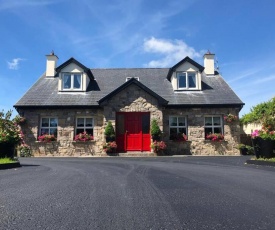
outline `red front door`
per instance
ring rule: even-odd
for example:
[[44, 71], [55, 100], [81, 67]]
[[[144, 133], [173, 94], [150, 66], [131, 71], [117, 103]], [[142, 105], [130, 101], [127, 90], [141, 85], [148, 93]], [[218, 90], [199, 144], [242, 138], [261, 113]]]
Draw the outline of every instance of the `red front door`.
[[116, 128], [117, 138], [116, 136], [119, 151], [150, 151], [150, 113], [140, 112], [121, 112], [117, 114], [116, 124]]

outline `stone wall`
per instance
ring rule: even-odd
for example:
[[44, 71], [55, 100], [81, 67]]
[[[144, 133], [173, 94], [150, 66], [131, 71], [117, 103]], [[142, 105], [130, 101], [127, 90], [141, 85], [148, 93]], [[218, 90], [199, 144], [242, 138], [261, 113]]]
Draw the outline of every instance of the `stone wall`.
[[[220, 142], [213, 142], [205, 139], [204, 126], [204, 116], [209, 115], [219, 115], [223, 116], [230, 113], [238, 116], [238, 110], [231, 108], [184, 108], [170, 109], [166, 108], [163, 115], [163, 122], [164, 126], [163, 133], [163, 139], [167, 144], [167, 151], [170, 152], [170, 150], [173, 154], [196, 155], [239, 155], [239, 150], [236, 149], [236, 147], [240, 141], [240, 126], [238, 121], [233, 122], [228, 124], [229, 123], [224, 122], [224, 141]], [[187, 116], [187, 131], [188, 141], [185, 143], [181, 143], [169, 140], [169, 116]]]
[[[116, 112], [150, 112], [150, 119], [157, 119], [163, 134], [162, 139], [166, 142], [167, 146], [166, 153], [171, 154], [196, 155], [240, 155], [236, 147], [240, 140], [240, 129], [239, 122], [224, 123], [224, 132], [225, 140], [221, 142], [213, 142], [205, 140], [204, 127], [204, 115], [224, 115], [230, 113], [238, 116], [238, 110], [233, 108], [163, 108], [158, 105], [157, 99], [153, 97], [135, 85], [131, 85], [115, 95], [104, 103], [103, 108], [89, 109], [28, 109], [23, 111], [27, 121], [22, 127], [25, 137], [26, 143], [31, 146], [31, 150], [34, 156], [102, 156], [107, 154], [103, 152], [102, 147], [105, 141], [104, 130], [108, 120], [112, 121], [115, 128]], [[94, 141], [83, 143], [74, 142], [73, 139], [75, 134], [76, 116], [82, 117], [89, 116], [94, 117]], [[40, 121], [41, 117], [58, 117], [58, 134], [57, 141], [52, 143], [43, 143], [37, 142]], [[188, 127], [188, 141], [184, 142], [176, 142], [169, 140], [169, 116], [186, 116]]]
[[114, 127], [115, 127], [116, 112], [150, 112], [150, 116], [151, 120], [156, 119], [161, 129], [163, 129], [162, 124], [163, 117], [162, 108], [158, 104], [157, 99], [147, 93], [136, 85], [131, 85], [118, 93], [104, 104], [104, 108], [105, 126], [107, 121], [111, 120]]
[[[23, 110], [24, 116], [28, 121], [22, 125], [22, 129], [25, 136], [25, 140], [27, 144], [31, 146], [31, 151], [34, 156], [79, 156], [106, 155], [102, 150], [104, 136], [103, 121], [103, 109], [34, 109]], [[58, 118], [58, 129], [57, 141], [49, 143], [38, 142], [37, 139], [39, 135], [39, 128], [41, 117], [54, 117]], [[94, 141], [84, 142], [86, 143], [79, 142], [75, 142], [73, 139], [75, 135], [76, 117], [93, 117], [94, 121], [94, 130], [93, 128]]]

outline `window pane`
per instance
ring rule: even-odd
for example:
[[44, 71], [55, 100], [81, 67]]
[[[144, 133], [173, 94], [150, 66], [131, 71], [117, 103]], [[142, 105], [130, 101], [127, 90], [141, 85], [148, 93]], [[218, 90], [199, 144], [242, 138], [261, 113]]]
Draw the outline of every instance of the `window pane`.
[[86, 127], [93, 127], [93, 118], [86, 118]]
[[57, 127], [57, 119], [55, 118], [50, 118], [50, 127]]
[[216, 128], [218, 127], [214, 128], [214, 133], [222, 133], [222, 131], [220, 127]]
[[81, 87], [80, 88], [81, 84], [81, 75], [79, 74], [75, 74], [74, 77], [74, 88], [76, 89], [80, 89]]
[[56, 128], [53, 128], [49, 129], [49, 134], [53, 135], [52, 134], [55, 136], [57, 136], [57, 129]]
[[143, 114], [142, 117], [142, 133], [145, 134], [149, 134], [150, 132], [150, 114]]
[[71, 75], [67, 74], [66, 73], [63, 77], [63, 88], [66, 89], [70, 89], [71, 87]]
[[77, 118], [77, 127], [84, 127], [84, 118]]
[[188, 78], [189, 88], [196, 88], [196, 78], [195, 73], [188, 73]]
[[184, 134], [187, 135], [186, 128], [178, 128], [178, 133]]
[[49, 127], [49, 118], [42, 118], [42, 127]]
[[212, 117], [205, 117], [205, 125], [207, 126], [211, 126], [212, 124]]
[[220, 119], [221, 121], [220, 117], [213, 117], [214, 125], [221, 125]]
[[76, 129], [76, 134], [83, 133], [84, 131], [84, 129]]
[[43, 128], [41, 130], [41, 135], [45, 134], [49, 134], [49, 129]]
[[170, 122], [169, 120], [170, 126], [177, 126], [177, 117], [171, 117], [169, 118]]
[[168, 139], [172, 140], [175, 140], [177, 137], [177, 128], [170, 128], [170, 138]]
[[212, 128], [205, 128], [205, 135], [207, 135], [211, 133], [213, 133]]
[[89, 129], [85, 129], [85, 131], [89, 134], [93, 136], [93, 129], [87, 128]]
[[185, 126], [185, 117], [178, 117], [178, 126]]
[[181, 88], [186, 88], [186, 74], [184, 73], [178, 73], [178, 87]]

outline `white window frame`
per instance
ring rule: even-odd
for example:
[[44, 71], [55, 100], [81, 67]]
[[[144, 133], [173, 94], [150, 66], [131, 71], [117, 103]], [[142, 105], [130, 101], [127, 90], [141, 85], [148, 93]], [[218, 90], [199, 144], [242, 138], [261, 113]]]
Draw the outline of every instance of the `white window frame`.
[[132, 79], [133, 78], [137, 80], [138, 81], [139, 81], [139, 77], [126, 77], [126, 82]]
[[[212, 128], [212, 132], [210, 133], [214, 133], [214, 129], [217, 128], [221, 128], [221, 132], [222, 136], [224, 134], [223, 123], [222, 115], [208, 115], [204, 116], [204, 127], [205, 137], [208, 134], [210, 134], [205, 132], [205, 128]], [[205, 118], [208, 118], [206, 117], [211, 117], [212, 119], [212, 125], [206, 125], [205, 122]], [[219, 117], [220, 119], [220, 125], [214, 125], [214, 123], [213, 118], [215, 117]]]
[[[82, 91], [83, 89], [83, 74], [81, 73], [62, 73], [62, 90], [65, 91]], [[70, 88], [64, 88], [64, 78], [67, 74], [68, 75], [70, 76], [71, 86]], [[74, 76], [76, 75], [80, 75], [80, 88], [75, 88], [74, 85]]]
[[[55, 137], [57, 137], [58, 125], [58, 118], [56, 117], [41, 117], [40, 122], [40, 126], [39, 135], [42, 135], [42, 128], [43, 129], [49, 129], [49, 133], [46, 134], [51, 134], [50, 133], [51, 128], [52, 129], [56, 129], [56, 133]], [[49, 121], [49, 126], [42, 126], [42, 119], [48, 119]], [[56, 128], [55, 126], [51, 126], [50, 119], [56, 119]], [[45, 134], [47, 133], [43, 133], [44, 134]]]
[[[76, 122], [75, 129], [75, 135], [77, 135], [77, 129], [83, 129], [84, 131], [84, 132], [88, 129], [92, 129], [92, 134], [94, 137], [94, 117], [90, 117], [89, 115], [89, 117], [85, 116], [78, 116], [80, 117], [76, 117], [76, 121], [74, 122]], [[78, 119], [84, 119], [84, 126], [78, 126]], [[92, 126], [86, 126], [86, 119], [92, 119]]]
[[[184, 128], [186, 129], [186, 133], [185, 134], [187, 138], [188, 136], [188, 129], [187, 118], [186, 116], [182, 116], [172, 115], [170, 116], [169, 117], [169, 140], [170, 138], [170, 134], [171, 136], [170, 129], [173, 128], [177, 128], [177, 133], [181, 133], [179, 131], [179, 128]], [[184, 118], [185, 122], [185, 126], [180, 126], [178, 120], [178, 118]], [[172, 125], [171, 124], [171, 119], [172, 117], [176, 117], [177, 119], [177, 124], [176, 126]]]
[[[177, 84], [177, 89], [180, 90], [195, 90], [199, 89], [198, 78], [198, 72], [194, 71], [178, 71], [176, 72]], [[188, 74], [190, 73], [195, 74], [195, 85], [197, 86], [193, 87], [189, 87], [189, 79]], [[179, 74], [185, 74], [186, 83], [186, 87], [180, 87], [179, 84]]]

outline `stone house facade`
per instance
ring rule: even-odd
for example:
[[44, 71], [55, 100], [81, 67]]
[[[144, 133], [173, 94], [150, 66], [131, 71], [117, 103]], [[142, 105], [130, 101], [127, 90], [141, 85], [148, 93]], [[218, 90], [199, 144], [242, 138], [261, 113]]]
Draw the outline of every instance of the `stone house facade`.
[[[150, 146], [151, 142], [150, 127], [152, 119], [156, 119], [162, 132], [161, 138], [167, 145], [166, 154], [199, 155], [238, 155], [239, 151], [235, 148], [240, 138], [240, 126], [238, 121], [230, 123], [225, 122], [223, 117], [228, 114], [232, 114], [238, 116], [239, 112], [244, 104], [226, 83], [218, 72], [214, 70], [214, 55], [209, 53], [204, 56], [204, 67], [187, 57], [171, 68], [157, 68], [153, 69], [145, 68], [121, 69], [90, 69], [72, 58], [57, 67], [57, 56], [53, 53], [47, 56], [46, 72], [39, 79], [14, 106], [20, 115], [25, 117], [27, 121], [22, 127], [26, 143], [30, 145], [33, 156], [107, 156], [102, 147], [106, 142], [104, 132], [107, 122], [111, 121], [115, 129], [119, 155], [124, 155], [135, 153], [146, 156], [152, 152]], [[74, 141], [75, 135], [84, 131], [93, 135], [94, 140], [86, 142], [80, 142]], [[208, 141], [205, 136], [210, 133], [220, 133], [224, 135], [224, 140], [220, 142]], [[44, 133], [54, 134], [58, 140], [51, 142], [39, 142], [38, 137]], [[187, 141], [178, 141], [173, 137], [185, 134]]]

